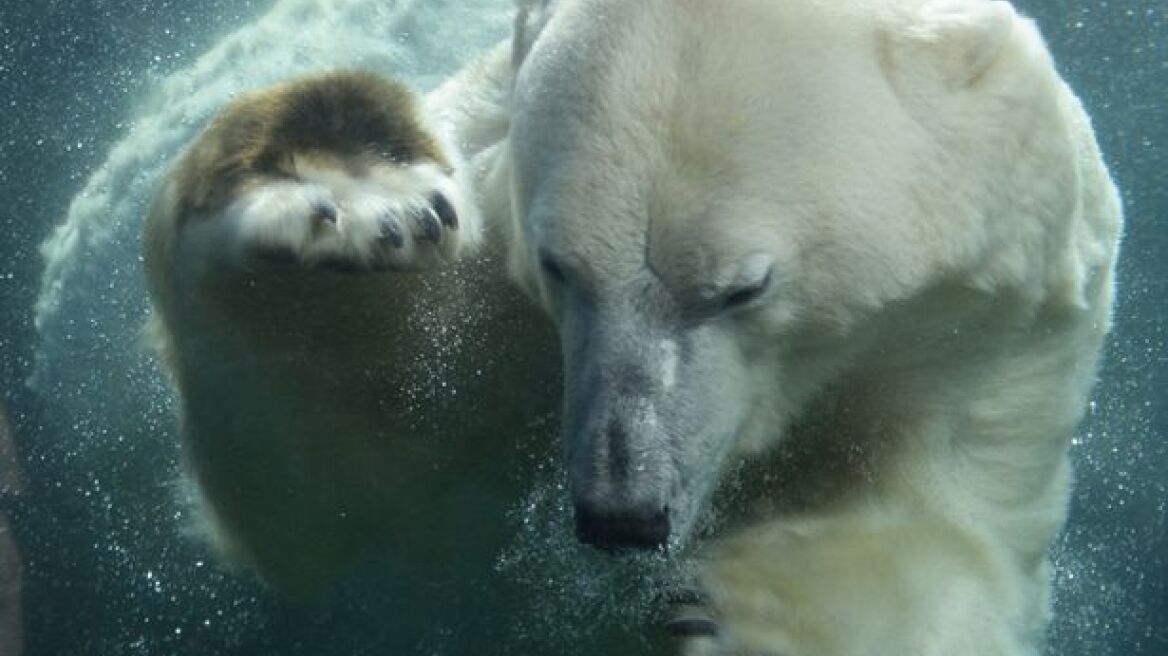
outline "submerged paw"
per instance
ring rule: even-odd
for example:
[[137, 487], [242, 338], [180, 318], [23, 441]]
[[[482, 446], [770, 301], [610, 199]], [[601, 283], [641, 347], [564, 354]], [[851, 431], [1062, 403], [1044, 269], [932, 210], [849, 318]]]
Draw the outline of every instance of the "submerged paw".
[[371, 268], [408, 269], [430, 267], [455, 258], [464, 246], [458, 214], [454, 204], [441, 192], [435, 191], [409, 203], [379, 198], [353, 203], [336, 226], [337, 233], [354, 262]]
[[431, 196], [428, 204], [412, 209], [411, 216], [416, 238], [424, 239], [436, 244], [441, 243], [443, 235], [443, 228], [452, 229], [457, 229], [457, 220], [452, 208], [449, 203], [440, 193], [436, 193]]
[[700, 590], [691, 588], [675, 588], [663, 594], [665, 606], [661, 619], [662, 626], [668, 635], [677, 638], [687, 638], [718, 637], [719, 627], [708, 596]]
[[463, 200], [455, 182], [431, 166], [420, 165], [382, 172], [372, 179], [334, 176], [327, 185], [311, 180], [283, 183], [255, 192], [256, 201], [245, 205], [240, 217], [248, 253], [260, 262], [325, 268], [329, 270], [354, 272], [389, 269], [412, 270], [430, 268], [452, 260], [477, 239], [476, 230], [468, 230], [466, 216], [474, 211]]
[[433, 244], [441, 244], [444, 238], [444, 232], [458, 230], [458, 218], [453, 206], [441, 193], [435, 192], [429, 199], [428, 203], [396, 211], [385, 211], [378, 216], [377, 224], [381, 241], [395, 248], [400, 249], [406, 246], [407, 238], [429, 242]]

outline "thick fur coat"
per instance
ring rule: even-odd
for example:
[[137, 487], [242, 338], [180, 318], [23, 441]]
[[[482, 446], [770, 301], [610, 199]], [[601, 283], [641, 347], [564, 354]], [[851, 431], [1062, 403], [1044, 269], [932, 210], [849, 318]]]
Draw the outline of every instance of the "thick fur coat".
[[[547, 405], [545, 380], [557, 370], [542, 323], [507, 291], [502, 270], [552, 318], [562, 350], [564, 461], [581, 540], [608, 548], [666, 547], [697, 558], [716, 631], [697, 631], [683, 646], [689, 654], [1032, 656], [1039, 652], [1049, 609], [1047, 549], [1067, 513], [1069, 438], [1083, 413], [1110, 318], [1120, 207], [1082, 107], [1058, 75], [1036, 27], [1005, 2], [982, 0], [773, 1], [563, 0], [523, 6], [513, 37], [414, 106], [368, 79], [359, 97], [393, 96], [382, 110], [400, 124], [410, 155], [345, 139], [345, 105], [321, 108], [320, 138], [281, 149], [280, 167], [229, 181], [202, 206], [185, 202], [216, 171], [215, 141], [248, 106], [293, 102], [285, 86], [230, 107], [174, 169], [150, 218], [147, 255], [162, 328], [181, 392], [191, 465], [227, 542], [273, 581], [326, 580], [343, 561], [375, 541], [410, 554], [412, 544], [445, 544], [442, 523], [464, 526], [452, 488], [470, 485], [506, 500], [514, 491], [497, 469], [522, 465], [497, 443]], [[467, 341], [448, 360], [454, 381], [471, 381], [456, 402], [487, 398], [491, 425], [442, 424], [438, 440], [409, 413], [441, 418], [455, 403], [411, 398], [419, 373], [408, 364], [436, 325], [458, 326]], [[719, 532], [694, 540], [716, 489], [741, 476]], [[410, 318], [421, 311], [437, 318], [423, 331]], [[493, 384], [478, 383], [470, 371], [489, 371]]]

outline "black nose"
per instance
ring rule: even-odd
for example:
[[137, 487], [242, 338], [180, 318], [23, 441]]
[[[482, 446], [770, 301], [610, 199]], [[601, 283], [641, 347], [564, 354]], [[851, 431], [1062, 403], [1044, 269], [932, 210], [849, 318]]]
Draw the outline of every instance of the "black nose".
[[586, 504], [577, 504], [575, 513], [577, 538], [583, 542], [603, 549], [658, 549], [664, 547], [668, 541], [670, 530], [669, 516], [666, 509], [601, 510]]

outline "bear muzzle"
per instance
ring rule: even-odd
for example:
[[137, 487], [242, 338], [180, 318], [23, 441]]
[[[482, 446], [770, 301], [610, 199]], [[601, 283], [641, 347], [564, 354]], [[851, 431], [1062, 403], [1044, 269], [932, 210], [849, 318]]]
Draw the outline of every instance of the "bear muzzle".
[[581, 542], [607, 550], [631, 549], [652, 550], [666, 548], [670, 535], [670, 522], [668, 508], [639, 505], [622, 508], [604, 507], [594, 503], [575, 502], [576, 535]]

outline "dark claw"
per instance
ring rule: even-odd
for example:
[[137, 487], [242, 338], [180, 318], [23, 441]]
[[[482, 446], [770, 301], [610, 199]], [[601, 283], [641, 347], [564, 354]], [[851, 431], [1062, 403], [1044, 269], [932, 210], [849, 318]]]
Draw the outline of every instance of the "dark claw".
[[444, 226], [451, 229], [458, 229], [458, 220], [456, 212], [450, 202], [441, 193], [436, 193], [431, 196], [430, 203]]
[[708, 594], [698, 588], [688, 587], [671, 587], [661, 592], [658, 599], [667, 605], [662, 623], [665, 630], [671, 636], [681, 638], [708, 637], [716, 637], [719, 631], [713, 610], [710, 606], [711, 600]]
[[440, 219], [434, 210], [428, 207], [416, 213], [417, 220], [425, 238], [437, 244], [441, 239], [441, 232]]
[[712, 620], [705, 618], [699, 618], [687, 617], [668, 621], [665, 625], [665, 629], [671, 636], [681, 638], [706, 637], [716, 637], [718, 634], [718, 625]]
[[321, 202], [314, 204], [312, 217], [315, 221], [336, 224], [338, 216], [336, 207], [328, 203]]
[[661, 602], [671, 605], [678, 606], [708, 606], [712, 603], [708, 594], [699, 589], [691, 587], [672, 587], [667, 589], [658, 596]]
[[404, 243], [404, 238], [397, 222], [391, 218], [384, 217], [379, 220], [379, 228], [382, 239], [391, 243], [394, 247], [399, 248], [403, 247]]

